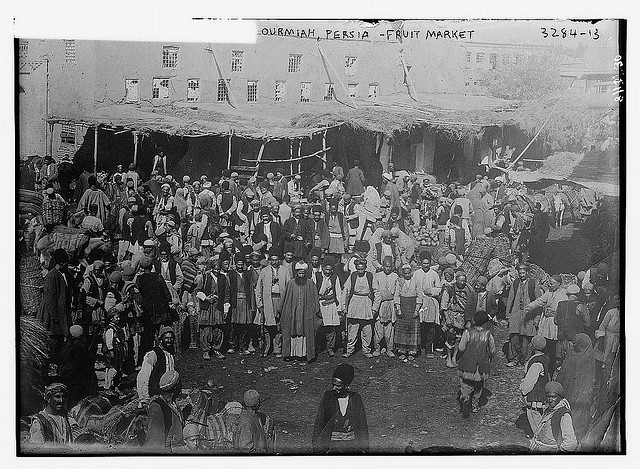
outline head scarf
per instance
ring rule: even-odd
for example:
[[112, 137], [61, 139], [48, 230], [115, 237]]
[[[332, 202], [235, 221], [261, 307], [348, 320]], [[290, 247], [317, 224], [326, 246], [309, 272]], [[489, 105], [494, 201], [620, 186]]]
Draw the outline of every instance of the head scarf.
[[44, 397], [47, 401], [55, 394], [59, 392], [63, 392], [63, 393], [67, 394], [68, 392], [67, 386], [61, 383], [57, 382], [45, 387]]
[[545, 393], [548, 392], [553, 392], [562, 397], [565, 395], [563, 385], [556, 381], [549, 381], [545, 386]]
[[342, 363], [338, 365], [333, 374], [332, 378], [337, 378], [341, 380], [347, 387], [352, 383], [354, 376], [354, 368], [350, 365], [346, 363]]
[[577, 403], [588, 404], [591, 402], [592, 395], [595, 383], [596, 362], [591, 340], [589, 336], [580, 332], [574, 337], [573, 344], [569, 351], [557, 376], [557, 381], [564, 387], [564, 395], [572, 406]]

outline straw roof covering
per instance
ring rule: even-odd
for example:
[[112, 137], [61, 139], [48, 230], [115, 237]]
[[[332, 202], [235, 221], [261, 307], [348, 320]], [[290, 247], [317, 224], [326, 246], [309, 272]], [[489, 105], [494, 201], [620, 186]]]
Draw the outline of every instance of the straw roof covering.
[[[425, 125], [435, 130], [448, 133], [457, 138], [479, 137], [487, 126], [515, 125], [532, 135], [542, 124], [557, 100], [550, 99], [546, 102], [519, 102], [490, 97], [461, 94], [419, 94], [413, 98], [404, 94], [368, 100], [362, 99], [345, 102], [336, 101], [305, 103], [275, 103], [271, 102], [243, 103], [235, 108], [227, 103], [192, 103], [178, 102], [157, 106], [146, 104], [116, 104], [93, 109], [84, 115], [53, 116], [48, 121], [77, 123], [146, 132], [160, 132], [172, 135], [192, 137], [211, 135], [235, 135], [252, 139], [287, 139], [307, 137], [331, 127], [345, 125], [357, 130], [383, 134], [387, 137]], [[546, 133], [558, 132], [554, 139], [561, 140], [568, 121], [573, 125], [585, 116], [584, 103], [571, 96], [555, 111], [553, 120], [545, 128]]]

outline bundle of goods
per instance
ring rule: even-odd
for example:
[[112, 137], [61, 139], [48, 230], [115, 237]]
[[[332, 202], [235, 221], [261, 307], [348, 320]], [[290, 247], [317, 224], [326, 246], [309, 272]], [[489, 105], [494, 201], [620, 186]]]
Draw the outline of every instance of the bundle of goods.
[[546, 273], [543, 269], [535, 264], [530, 263], [530, 275], [542, 286], [546, 287], [551, 277], [550, 275]]
[[82, 257], [84, 252], [85, 247], [87, 247], [90, 238], [85, 229], [77, 228], [72, 228], [64, 226], [57, 226], [50, 235], [49, 235], [53, 245], [52, 250], [60, 248], [66, 250], [70, 257]]
[[20, 300], [22, 308], [21, 314], [35, 317], [38, 312], [42, 298], [43, 278], [42, 269], [39, 258], [35, 256], [22, 256], [20, 259]]
[[438, 233], [437, 229], [430, 229], [425, 227], [413, 226], [413, 236], [417, 243], [419, 245], [423, 247], [427, 246], [431, 247], [435, 247], [439, 245]]
[[36, 215], [42, 215], [42, 209], [43, 195], [40, 193], [35, 191], [23, 189], [19, 189], [18, 200], [18, 204], [19, 212], [24, 213], [30, 213]]
[[34, 317], [24, 316], [20, 316], [19, 322], [20, 338], [19, 346], [20, 368], [20, 403], [22, 415], [28, 415], [36, 412], [42, 409], [42, 404], [40, 390], [43, 385], [44, 370], [49, 353], [49, 334], [46, 328]]
[[511, 241], [509, 237], [504, 234], [500, 234], [499, 236], [490, 239], [494, 244], [493, 257], [500, 259], [504, 263], [508, 264], [512, 264], [514, 260], [513, 255], [511, 249]]
[[42, 205], [42, 211], [43, 223], [46, 225], [57, 225], [62, 224], [65, 216], [66, 205], [65, 202], [55, 199], [51, 199], [48, 197], [43, 200]]
[[474, 240], [465, 253], [463, 262], [461, 267], [467, 275], [467, 280], [470, 284], [474, 284], [477, 278], [484, 275], [487, 271], [490, 260], [495, 256], [493, 254], [495, 246], [493, 239], [489, 238], [481, 239], [483, 238]]

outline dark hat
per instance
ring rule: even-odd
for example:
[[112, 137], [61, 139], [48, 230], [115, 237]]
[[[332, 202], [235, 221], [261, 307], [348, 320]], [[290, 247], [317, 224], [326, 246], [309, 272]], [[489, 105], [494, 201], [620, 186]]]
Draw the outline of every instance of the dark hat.
[[69, 262], [69, 257], [67, 251], [61, 248], [60, 248], [53, 251], [52, 256], [55, 262], [59, 265], [64, 264]]
[[474, 316], [474, 325], [478, 326], [482, 325], [487, 322], [489, 318], [486, 312], [482, 311], [478, 311]]
[[269, 248], [269, 257], [273, 257], [276, 256], [279, 258], [283, 257], [282, 256], [281, 248], [280, 250], [277, 246], [272, 246], [270, 250]]
[[564, 397], [564, 389], [561, 383], [560, 383], [556, 381], [549, 381], [545, 386], [545, 393], [550, 392], [552, 392], [562, 397]]
[[262, 206], [260, 210], [260, 214], [261, 216], [266, 214], [269, 215], [270, 215], [270, 212], [269, 207], [265, 206]]
[[252, 246], [248, 245], [243, 245], [241, 249], [241, 254], [244, 256], [251, 254], [253, 251], [253, 250]]
[[422, 261], [426, 259], [427, 259], [430, 261], [432, 260], [432, 256], [430, 252], [425, 250], [426, 251], [422, 251], [420, 255], [420, 260]]
[[320, 248], [314, 247], [310, 252], [309, 256], [311, 257], [318, 256], [316, 257], [320, 257], [322, 256], [322, 252]]
[[355, 266], [363, 265], [366, 266], [367, 264], [367, 260], [363, 258], [356, 258], [354, 262]]
[[356, 251], [363, 252], [367, 252], [370, 250], [370, 246], [369, 242], [365, 240], [360, 240], [362, 241], [356, 241], [354, 246], [354, 250]]
[[329, 265], [333, 267], [334, 267], [336, 263], [336, 259], [333, 256], [329, 255], [325, 257], [323, 261], [323, 266], [327, 266]]
[[342, 363], [337, 366], [333, 374], [332, 378], [337, 378], [341, 380], [347, 386], [351, 384], [353, 380], [354, 376], [354, 368], [350, 365], [346, 363]]

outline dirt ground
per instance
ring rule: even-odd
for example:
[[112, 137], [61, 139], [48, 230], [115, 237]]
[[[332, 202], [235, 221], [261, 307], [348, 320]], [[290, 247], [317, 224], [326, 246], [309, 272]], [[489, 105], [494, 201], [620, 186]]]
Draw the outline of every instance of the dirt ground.
[[[372, 452], [404, 452], [410, 441], [416, 451], [433, 446], [443, 446], [465, 450], [508, 445], [528, 446], [527, 438], [514, 425], [521, 408], [518, 386], [523, 374], [523, 367], [506, 368], [505, 359], [500, 350], [492, 368], [493, 372], [487, 386], [492, 394], [484, 408], [465, 421], [459, 413], [456, 398], [459, 384], [456, 370], [446, 368], [444, 359], [421, 356], [412, 362], [404, 363], [397, 358], [379, 357], [367, 359], [360, 352], [346, 361], [357, 369], [352, 389], [360, 393], [363, 398], [367, 414]], [[316, 361], [308, 365], [284, 362], [271, 356], [265, 359], [255, 355], [246, 356], [228, 355], [226, 360], [203, 361], [200, 350], [188, 350], [178, 358], [176, 366], [184, 378], [184, 387], [199, 387], [212, 390], [215, 395], [224, 401], [241, 400], [245, 390], [253, 388], [259, 391], [264, 399], [261, 410], [275, 418], [277, 429], [277, 450], [282, 453], [303, 453], [311, 451], [311, 438], [314, 418], [323, 392], [329, 388], [331, 376], [336, 366], [343, 361], [339, 352], [332, 359], [323, 351]], [[498, 350], [507, 339], [506, 328], [496, 325], [493, 330]]]

